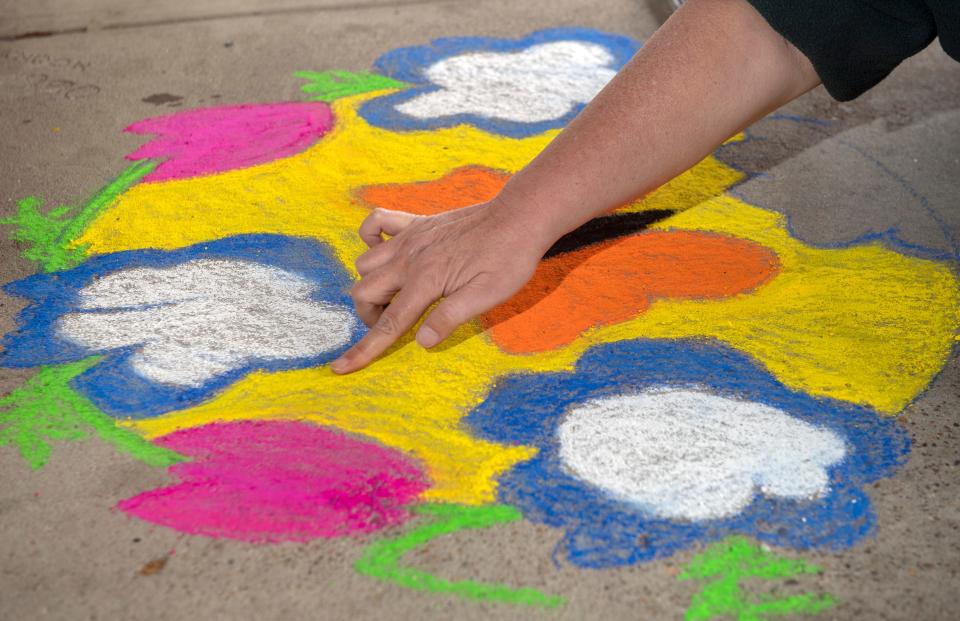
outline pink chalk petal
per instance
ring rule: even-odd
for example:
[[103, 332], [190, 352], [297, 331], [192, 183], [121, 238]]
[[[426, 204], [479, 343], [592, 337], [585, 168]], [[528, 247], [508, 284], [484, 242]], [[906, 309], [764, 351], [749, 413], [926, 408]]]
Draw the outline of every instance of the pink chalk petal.
[[153, 134], [157, 136], [126, 157], [131, 160], [154, 158], [165, 160], [143, 180], [156, 181], [187, 178], [253, 166], [300, 153], [314, 144], [334, 126], [332, 110], [322, 102], [289, 102], [283, 103], [229, 106], [188, 110], [170, 115], [142, 120], [127, 127], [125, 131], [138, 134]]
[[155, 443], [191, 457], [193, 461], [173, 465], [169, 470], [181, 483], [146, 492], [120, 502], [118, 508], [138, 518], [191, 534], [259, 542], [303, 541], [368, 533], [406, 521], [410, 516], [407, 509], [428, 486], [425, 476], [408, 458], [393, 450], [370, 444], [306, 423], [286, 421], [243, 421], [211, 424], [177, 432], [159, 438]]

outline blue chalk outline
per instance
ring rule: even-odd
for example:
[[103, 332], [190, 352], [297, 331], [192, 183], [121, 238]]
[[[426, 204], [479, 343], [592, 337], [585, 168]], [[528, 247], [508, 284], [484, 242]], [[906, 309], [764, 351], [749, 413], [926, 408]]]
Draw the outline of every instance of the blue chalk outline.
[[[910, 449], [909, 435], [891, 419], [866, 408], [828, 399], [818, 399], [785, 387], [750, 357], [709, 340], [654, 341], [635, 340], [597, 346], [583, 355], [574, 372], [514, 375], [500, 380], [485, 401], [464, 419], [481, 437], [495, 442], [534, 445], [541, 450], [535, 458], [514, 467], [499, 480], [499, 500], [518, 507], [528, 519], [566, 530], [558, 548], [576, 565], [590, 569], [626, 565], [665, 557], [699, 542], [713, 541], [738, 532], [781, 547], [842, 549], [850, 547], [867, 535], [877, 524], [863, 485], [890, 475], [905, 462]], [[759, 496], [736, 517], [697, 522], [670, 520], [651, 516], [638, 507], [619, 500], [568, 474], [558, 455], [557, 428], [569, 406], [589, 400], [664, 386], [697, 388], [782, 409], [795, 418], [837, 432], [847, 444], [847, 458], [828, 469], [830, 493], [811, 502]]]
[[105, 355], [102, 361], [73, 380], [72, 385], [111, 417], [142, 419], [198, 404], [252, 371], [259, 370], [273, 371], [309, 367], [330, 362], [359, 339], [362, 325], [358, 319], [349, 344], [313, 357], [282, 360], [256, 360], [208, 381], [201, 387], [180, 387], [152, 382], [136, 373], [128, 362], [137, 347], [109, 350], [91, 350], [57, 337], [55, 323], [66, 312], [81, 312], [76, 307], [80, 290], [96, 278], [122, 270], [139, 267], [171, 267], [197, 258], [231, 258], [273, 266], [305, 277], [318, 285], [314, 300], [340, 305], [353, 312], [353, 306], [347, 291], [353, 280], [329, 249], [316, 240], [267, 234], [253, 234], [200, 243], [186, 248], [168, 251], [150, 249], [121, 252], [93, 257], [78, 267], [65, 271], [31, 276], [3, 286], [8, 294], [30, 299], [32, 303], [19, 314], [20, 329], [3, 337], [0, 367], [27, 367], [76, 361], [98, 354]]
[[426, 130], [468, 124], [489, 132], [515, 138], [529, 137], [551, 129], [562, 128], [582, 110], [585, 104], [579, 104], [563, 117], [547, 121], [528, 123], [489, 118], [473, 114], [460, 114], [428, 119], [420, 119], [399, 113], [394, 107], [419, 95], [435, 91], [442, 88], [426, 80], [423, 70], [443, 59], [470, 52], [518, 52], [537, 44], [568, 40], [576, 40], [599, 44], [607, 48], [615, 60], [607, 67], [616, 70], [620, 69], [642, 45], [630, 37], [584, 28], [570, 27], [541, 30], [516, 40], [485, 37], [456, 37], [435, 39], [430, 45], [406, 47], [387, 52], [374, 62], [374, 70], [393, 79], [412, 84], [412, 88], [371, 100], [361, 106], [359, 113], [371, 125], [392, 130]]

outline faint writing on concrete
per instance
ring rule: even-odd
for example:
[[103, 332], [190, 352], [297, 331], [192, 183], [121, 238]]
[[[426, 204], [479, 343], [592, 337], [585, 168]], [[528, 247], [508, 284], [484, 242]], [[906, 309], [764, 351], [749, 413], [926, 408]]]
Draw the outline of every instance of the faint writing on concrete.
[[67, 79], [54, 78], [42, 73], [33, 73], [26, 76], [27, 81], [32, 85], [37, 94], [57, 96], [70, 100], [74, 100], [97, 95], [102, 88], [94, 84], [82, 83]]
[[0, 60], [4, 60], [8, 62], [74, 70], [84, 72], [89, 68], [91, 62], [81, 60], [66, 56], [51, 55], [46, 53], [28, 53], [21, 50], [8, 48], [0, 51]]

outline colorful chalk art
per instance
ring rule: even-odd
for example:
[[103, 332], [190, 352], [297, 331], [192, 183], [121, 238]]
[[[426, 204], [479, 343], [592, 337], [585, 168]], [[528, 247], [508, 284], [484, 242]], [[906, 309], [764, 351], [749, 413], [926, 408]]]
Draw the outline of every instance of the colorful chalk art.
[[551, 249], [529, 284], [512, 299], [458, 330], [447, 345], [426, 352], [409, 336], [362, 373], [336, 377], [326, 365], [363, 336], [348, 293], [363, 246], [356, 229], [373, 207], [430, 215], [490, 199], [596, 94], [641, 45], [630, 38], [586, 29], [553, 29], [518, 39], [451, 38], [386, 53], [368, 73], [299, 71], [307, 101], [192, 109], [135, 123], [126, 130], [146, 137], [123, 173], [83, 204], [46, 209], [38, 197], [23, 198], [8, 225], [40, 272], [5, 287], [29, 303], [3, 342], [0, 366], [39, 368], [35, 376], [0, 402], [0, 441], [37, 469], [50, 460], [55, 442], [98, 436], [133, 457], [169, 471], [169, 485], [117, 501], [117, 507], [134, 518], [193, 535], [264, 544], [353, 536], [367, 547], [355, 570], [402, 587], [516, 605], [561, 606], [564, 596], [524, 586], [445, 580], [404, 563], [406, 553], [438, 537], [522, 519], [545, 525], [556, 533], [556, 561], [591, 570], [648, 562], [691, 548], [698, 553], [678, 579], [703, 582], [686, 618], [820, 612], [834, 602], [826, 593], [758, 600], [738, 588], [740, 577], [775, 579], [818, 570], [771, 548], [840, 550], [856, 545], [879, 526], [864, 485], [894, 474], [909, 456], [910, 438], [893, 418], [939, 374], [957, 340], [959, 289], [949, 265], [878, 239], [855, 239], [831, 248], [815, 247], [793, 236], [783, 215], [745, 203], [729, 191], [748, 176], [712, 155], [664, 187], [565, 236]]

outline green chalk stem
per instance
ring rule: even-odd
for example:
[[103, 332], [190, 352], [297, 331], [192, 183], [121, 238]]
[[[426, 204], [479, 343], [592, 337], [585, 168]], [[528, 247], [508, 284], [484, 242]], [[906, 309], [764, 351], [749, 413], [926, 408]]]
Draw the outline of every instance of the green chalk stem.
[[693, 598], [685, 616], [685, 621], [697, 621], [723, 617], [729, 617], [742, 621], [762, 621], [772, 616], [793, 615], [814, 615], [833, 607], [835, 600], [830, 594], [820, 595], [806, 594], [777, 597], [766, 596], [751, 600], [741, 588], [741, 581], [751, 578], [774, 580], [804, 574], [815, 574], [821, 572], [820, 568], [803, 560], [786, 558], [764, 549], [742, 537], [730, 537], [712, 545], [690, 562], [677, 579], [684, 580], [706, 580], [710, 581]]
[[41, 468], [50, 458], [52, 440], [79, 440], [87, 438], [91, 432], [120, 450], [150, 465], [164, 467], [186, 460], [184, 456], [151, 443], [134, 432], [116, 426], [115, 421], [102, 412], [91, 402], [69, 386], [69, 381], [98, 362], [98, 357], [67, 364], [41, 367], [38, 373], [21, 387], [0, 399], [0, 446], [15, 445], [22, 456], [33, 469]]
[[33, 196], [17, 201], [17, 214], [11, 218], [0, 220], [0, 224], [11, 224], [17, 227], [11, 236], [15, 240], [30, 245], [23, 253], [24, 257], [38, 264], [42, 271], [51, 272], [72, 268], [82, 262], [86, 256], [87, 246], [70, 247], [73, 243], [93, 221], [123, 193], [156, 168], [157, 161], [144, 160], [131, 165], [116, 178], [99, 190], [87, 201], [78, 207], [70, 206], [59, 206], [46, 213], [41, 212], [43, 201]]
[[457, 532], [464, 529], [480, 529], [521, 519], [521, 513], [513, 506], [499, 505], [472, 507], [463, 505], [430, 504], [417, 507], [415, 511], [433, 518], [430, 522], [396, 538], [377, 541], [370, 545], [354, 567], [360, 573], [410, 589], [452, 594], [463, 598], [533, 606], [556, 607], [566, 602], [563, 598], [545, 594], [533, 588], [513, 588], [502, 585], [481, 583], [470, 580], [460, 581], [448, 581], [423, 571], [401, 566], [400, 562], [407, 553], [443, 535]]
[[333, 70], [324, 72], [302, 71], [295, 72], [295, 76], [309, 81], [301, 87], [302, 92], [311, 95], [310, 100], [329, 102], [348, 96], [380, 90], [401, 88], [407, 86], [407, 84], [382, 75], [370, 72], [352, 72], [340, 70]]

